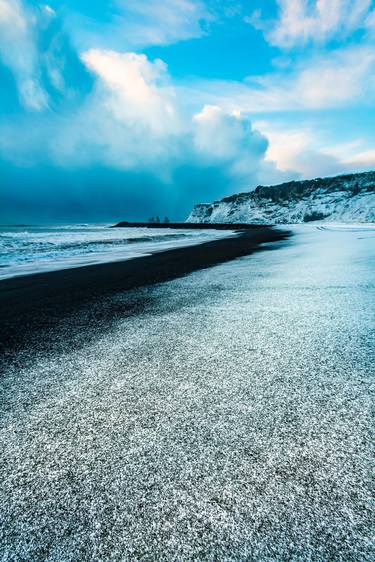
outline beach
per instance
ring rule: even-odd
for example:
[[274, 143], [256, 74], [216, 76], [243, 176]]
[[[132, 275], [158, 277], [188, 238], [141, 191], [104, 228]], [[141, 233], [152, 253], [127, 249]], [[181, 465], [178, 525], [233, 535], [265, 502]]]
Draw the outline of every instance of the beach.
[[371, 561], [374, 555], [371, 470], [373, 463], [374, 268], [374, 230], [301, 226], [253, 229], [228, 238], [130, 260], [15, 278], [0, 282], [2, 374], [1, 378], [0, 553], [1, 560], [96, 561], [152, 560], [242, 560]]
[[[69, 259], [69, 266], [65, 268], [57, 261], [58, 271], [53, 271], [54, 266], [50, 260], [47, 264], [51, 271], [14, 277], [0, 281], [0, 306], [2, 311], [0, 326], [0, 350], [8, 354], [24, 343], [29, 350], [41, 345], [50, 346], [57, 337], [61, 325], [65, 338], [76, 331], [72, 324], [67, 331], [64, 326], [71, 316], [80, 315], [79, 325], [85, 325], [85, 337], [89, 336], [91, 326], [95, 324], [92, 311], [97, 309], [97, 316], [104, 314], [103, 298], [124, 291], [169, 280], [189, 273], [198, 269], [207, 267], [253, 253], [260, 248], [262, 244], [287, 238], [289, 234], [287, 230], [256, 226], [242, 231], [233, 236], [227, 227], [226, 232], [214, 234], [220, 239], [206, 241], [198, 235], [195, 240], [167, 241], [167, 251], [164, 242], [160, 241], [149, 246], [141, 244], [140, 256], [135, 248], [130, 255], [134, 259], [129, 259], [126, 253], [123, 260], [114, 251], [115, 261], [110, 262], [110, 252], [106, 252], [106, 262], [78, 267]], [[106, 312], [107, 319], [118, 312], [110, 310]], [[128, 314], [133, 305], [129, 304], [129, 311], [119, 312]], [[170, 228], [163, 229], [167, 236]]]

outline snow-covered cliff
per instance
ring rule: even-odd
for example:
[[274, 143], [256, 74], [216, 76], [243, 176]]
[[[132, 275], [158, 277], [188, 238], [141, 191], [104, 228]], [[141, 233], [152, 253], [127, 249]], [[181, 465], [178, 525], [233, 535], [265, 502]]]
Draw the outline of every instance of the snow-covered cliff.
[[258, 186], [254, 191], [230, 196], [211, 204], [199, 204], [194, 207], [186, 222], [219, 223], [223, 222], [280, 223], [300, 223], [314, 221], [337, 222], [375, 222], [375, 172], [367, 172], [358, 174], [344, 175], [328, 178], [300, 181], [295, 181], [273, 186]]

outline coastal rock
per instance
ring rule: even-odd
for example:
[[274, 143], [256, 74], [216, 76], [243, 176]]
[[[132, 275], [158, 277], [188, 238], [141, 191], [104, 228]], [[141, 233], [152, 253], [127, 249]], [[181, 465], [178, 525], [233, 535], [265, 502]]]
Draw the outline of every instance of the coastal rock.
[[331, 222], [375, 222], [375, 171], [370, 172], [301, 181], [293, 181], [273, 186], [258, 186], [254, 191], [236, 194], [210, 204], [199, 204], [194, 207], [186, 222], [195, 223], [236, 223], [240, 222], [288, 224], [318, 221]]

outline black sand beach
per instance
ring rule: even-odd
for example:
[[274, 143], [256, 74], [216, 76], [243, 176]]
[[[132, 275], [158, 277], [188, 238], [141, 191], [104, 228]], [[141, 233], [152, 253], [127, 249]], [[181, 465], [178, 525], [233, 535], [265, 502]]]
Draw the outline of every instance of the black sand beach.
[[[286, 239], [289, 235], [286, 230], [258, 226], [240, 232], [233, 237], [201, 244], [197, 246], [170, 250], [131, 260], [82, 267], [19, 277], [0, 281], [0, 307], [1, 311], [0, 330], [0, 352], [9, 353], [22, 347], [43, 346], [48, 347], [55, 338], [54, 329], [58, 329], [64, 319], [93, 303], [98, 306], [98, 299], [108, 295], [180, 277], [193, 271], [247, 255], [259, 249], [261, 244]], [[89, 337], [89, 324], [84, 327]], [[129, 314], [130, 310], [120, 313]]]
[[[5, 562], [174, 562], [178, 561], [231, 562], [369, 562], [374, 560], [373, 464], [374, 452], [373, 411], [374, 323], [373, 232], [344, 232], [292, 226], [292, 235], [273, 229], [251, 231], [229, 239], [131, 261], [22, 278], [0, 283], [4, 336], [0, 384], [0, 559]], [[263, 241], [269, 251], [255, 251]]]

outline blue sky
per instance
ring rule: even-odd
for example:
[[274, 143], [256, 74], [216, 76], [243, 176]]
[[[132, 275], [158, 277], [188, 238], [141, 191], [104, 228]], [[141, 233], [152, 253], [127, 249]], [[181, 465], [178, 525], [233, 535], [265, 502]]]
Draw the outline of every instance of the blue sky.
[[375, 168], [375, 2], [371, 0], [257, 0], [238, 1], [200, 0], [95, 0], [54, 0], [44, 3], [27, 0], [0, 0], [0, 222], [141, 219], [155, 213], [183, 220], [193, 203], [210, 201], [238, 191], [251, 190], [257, 185]]

